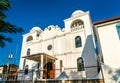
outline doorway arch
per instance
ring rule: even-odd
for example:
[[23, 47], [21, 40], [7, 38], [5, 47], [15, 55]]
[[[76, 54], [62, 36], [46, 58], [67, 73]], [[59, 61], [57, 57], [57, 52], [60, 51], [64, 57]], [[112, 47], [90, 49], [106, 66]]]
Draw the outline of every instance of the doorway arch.
[[48, 63], [44, 65], [43, 70], [43, 79], [51, 79], [55, 78], [55, 64], [52, 62], [48, 62]]

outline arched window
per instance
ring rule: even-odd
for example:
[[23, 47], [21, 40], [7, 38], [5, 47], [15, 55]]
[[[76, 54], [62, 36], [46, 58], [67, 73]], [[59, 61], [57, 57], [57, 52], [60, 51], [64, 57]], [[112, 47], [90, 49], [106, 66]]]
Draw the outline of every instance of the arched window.
[[78, 71], [84, 71], [84, 62], [82, 57], [79, 57], [77, 60], [77, 67]]
[[38, 33], [37, 32], [36, 37], [39, 37], [40, 34]]
[[116, 25], [116, 29], [118, 34], [119, 40], [120, 38], [120, 23]]
[[27, 64], [25, 67], [25, 71], [24, 72], [26, 76], [28, 73], [29, 67]]
[[83, 28], [84, 28], [84, 24], [83, 21], [79, 20], [77, 20], [73, 21], [73, 23], [71, 25], [71, 31], [74, 31], [79, 30]]
[[33, 37], [32, 36], [28, 36], [26, 41], [28, 42], [33, 40]]
[[30, 48], [28, 48], [27, 51], [27, 55], [30, 55]]
[[79, 37], [78, 35], [75, 39], [75, 47], [77, 48], [82, 46], [82, 43], [80, 35]]

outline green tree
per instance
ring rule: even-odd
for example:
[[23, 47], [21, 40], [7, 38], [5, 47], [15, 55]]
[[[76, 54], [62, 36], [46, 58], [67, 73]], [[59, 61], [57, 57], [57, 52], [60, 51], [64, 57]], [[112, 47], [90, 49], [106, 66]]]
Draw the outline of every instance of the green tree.
[[2, 48], [6, 45], [5, 42], [7, 41], [8, 42], [12, 42], [12, 38], [6, 36], [5, 34], [9, 33], [10, 34], [22, 33], [23, 31], [24, 30], [20, 27], [18, 27], [9, 23], [10, 22], [5, 21], [6, 15], [5, 16], [4, 11], [8, 10], [11, 6], [11, 4], [9, 0], [0, 0], [0, 47], [2, 47]]

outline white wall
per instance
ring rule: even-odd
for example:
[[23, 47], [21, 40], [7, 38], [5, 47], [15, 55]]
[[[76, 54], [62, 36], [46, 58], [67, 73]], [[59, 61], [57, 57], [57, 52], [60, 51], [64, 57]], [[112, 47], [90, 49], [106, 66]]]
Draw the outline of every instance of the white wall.
[[103, 53], [104, 63], [109, 66], [113, 68], [119, 68], [120, 66], [119, 61], [120, 63], [119, 57], [120, 59], [120, 42], [116, 29], [116, 24], [111, 24], [109, 25], [100, 27], [99, 29], [98, 27], [98, 32], [101, 45], [102, 53]]
[[103, 56], [104, 63], [102, 65], [103, 73], [105, 81], [105, 83], [119, 83], [120, 81], [120, 72], [119, 74], [120, 70], [120, 59], [119, 61], [120, 57], [120, 41], [116, 28], [116, 24], [120, 22], [119, 20], [111, 20], [113, 21], [109, 21], [101, 24], [95, 25], [95, 28], [97, 33], [96, 33], [100, 49], [100, 55], [104, 55]]

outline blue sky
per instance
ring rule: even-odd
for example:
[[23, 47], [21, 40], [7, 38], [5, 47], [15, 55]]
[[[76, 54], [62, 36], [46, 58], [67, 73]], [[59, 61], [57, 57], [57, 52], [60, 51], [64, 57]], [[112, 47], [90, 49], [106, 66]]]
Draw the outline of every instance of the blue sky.
[[44, 28], [45, 28], [50, 25], [57, 25], [61, 27], [62, 28], [64, 28], [64, 24], [63, 20], [69, 18], [74, 11], [78, 9], [85, 11], [90, 11], [91, 19], [92, 17], [92, 22], [93, 22], [106, 19], [109, 18], [115, 17], [116, 16], [120, 16], [120, 0], [10, 0], [12, 5], [10, 9], [7, 11], [5, 11], [5, 13], [7, 16], [6, 21], [10, 22], [10, 23], [15, 25], [24, 29], [24, 31], [23, 33], [15, 34], [17, 35], [11, 34], [5, 34], [8, 36], [13, 38], [13, 43], [6, 43], [6, 47], [2, 48], [0, 48], [0, 65], [3, 64], [7, 64], [7, 58], [11, 50], [13, 54], [13, 58], [11, 59], [11, 63], [15, 63], [15, 64], [19, 65], [20, 53], [21, 53], [22, 41], [22, 35], [29, 32], [30, 31], [32, 27], [36, 26], [36, 25], [40, 27], [44, 30]]

